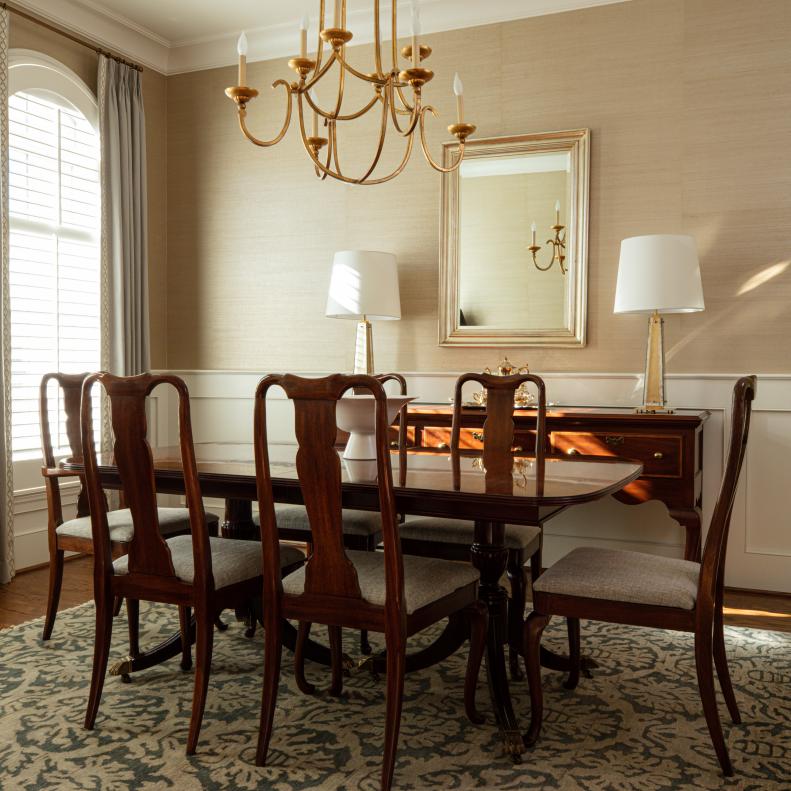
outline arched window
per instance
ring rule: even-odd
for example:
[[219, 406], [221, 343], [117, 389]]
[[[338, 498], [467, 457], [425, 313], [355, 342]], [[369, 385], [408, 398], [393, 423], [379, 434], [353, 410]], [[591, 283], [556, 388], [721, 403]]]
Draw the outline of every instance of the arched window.
[[[38, 456], [41, 448], [38, 409], [38, 387], [42, 375], [49, 371], [78, 372], [100, 369], [100, 153], [97, 106], [94, 95], [77, 75], [55, 60], [36, 52], [12, 50], [9, 55], [9, 134], [10, 286], [12, 369], [12, 449], [14, 461]], [[50, 416], [51, 426], [62, 434], [54, 444], [65, 447], [65, 429], [59, 404], [51, 401], [55, 414]]]

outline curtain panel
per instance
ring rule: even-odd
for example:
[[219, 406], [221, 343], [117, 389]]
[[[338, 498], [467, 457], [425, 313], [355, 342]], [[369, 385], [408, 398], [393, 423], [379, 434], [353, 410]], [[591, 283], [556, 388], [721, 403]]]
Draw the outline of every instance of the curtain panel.
[[0, 395], [2, 402], [0, 413], [0, 455], [3, 465], [3, 475], [0, 481], [0, 583], [8, 582], [15, 574], [13, 526], [13, 468], [11, 456], [11, 338], [9, 276], [9, 165], [8, 83], [9, 11], [3, 7], [0, 11], [0, 155], [2, 162], [0, 181], [0, 251], [2, 272], [0, 276], [0, 320], [2, 324], [2, 343], [0, 347]]
[[118, 375], [138, 375], [150, 368], [147, 254], [148, 248], [145, 119], [140, 72], [100, 54], [98, 72], [98, 101], [101, 143], [102, 226], [102, 368]]

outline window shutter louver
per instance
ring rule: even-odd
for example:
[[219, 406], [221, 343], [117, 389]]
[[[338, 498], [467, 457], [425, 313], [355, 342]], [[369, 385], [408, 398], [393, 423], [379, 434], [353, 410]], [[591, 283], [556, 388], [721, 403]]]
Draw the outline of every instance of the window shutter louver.
[[[38, 389], [42, 374], [50, 371], [77, 372], [100, 369], [100, 201], [98, 133], [80, 112], [30, 93], [18, 92], [9, 98], [9, 145], [10, 281], [12, 372], [12, 443], [14, 459], [37, 457], [41, 447], [38, 408]], [[64, 414], [53, 389], [50, 397], [53, 444], [61, 450], [67, 448]], [[98, 432], [98, 405], [95, 416], [95, 427]]]

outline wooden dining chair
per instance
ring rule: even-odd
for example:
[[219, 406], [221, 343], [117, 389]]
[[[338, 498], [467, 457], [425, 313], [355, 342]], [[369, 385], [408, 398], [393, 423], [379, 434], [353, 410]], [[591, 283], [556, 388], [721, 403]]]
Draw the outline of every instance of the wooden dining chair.
[[[65, 479], [79, 479], [79, 474], [64, 471], [56, 465], [50, 420], [49, 385], [53, 381], [59, 390], [69, 455], [76, 459], [82, 459], [82, 447], [80, 435], [80, 404], [82, 385], [88, 373], [71, 374], [55, 372], [45, 374], [42, 378], [39, 391], [39, 407], [43, 465], [42, 469], [48, 505], [49, 585], [42, 640], [50, 640], [57, 614], [64, 569], [64, 553], [68, 551], [89, 554], [93, 554], [93, 545], [87, 495], [84, 485], [80, 483], [75, 518], [64, 520], [60, 482]], [[111, 554], [116, 557], [127, 553], [133, 530], [133, 521], [129, 509], [123, 508], [108, 513]], [[164, 536], [189, 532], [189, 514], [186, 508], [162, 508], [158, 510], [159, 523]], [[136, 611], [133, 604], [130, 616], [130, 654], [135, 655], [138, 649], [136, 643], [137, 626], [134, 622]], [[206, 516], [210, 529], [216, 536], [218, 525], [218, 516], [207, 511]], [[60, 408], [56, 413], [56, 427], [60, 419]]]
[[[306, 379], [291, 375], [272, 375], [263, 379], [256, 390], [254, 434], [258, 498], [260, 511], [264, 570], [263, 620], [265, 633], [263, 696], [256, 764], [265, 765], [271, 735], [280, 673], [283, 618], [328, 625], [333, 663], [333, 688], [340, 693], [341, 627], [384, 632], [386, 645], [387, 698], [381, 789], [391, 788], [402, 706], [407, 637], [461, 611], [468, 613], [470, 625], [470, 648], [464, 690], [465, 711], [473, 723], [482, 721], [474, 707], [475, 689], [483, 651], [488, 618], [484, 605], [477, 600], [478, 573], [471, 565], [401, 555], [388, 442], [387, 403], [383, 385], [373, 377], [335, 375], [321, 379]], [[341, 501], [341, 462], [335, 443], [337, 428], [335, 414], [337, 400], [350, 388], [372, 392], [375, 400], [379, 508], [382, 522], [383, 552], [344, 550]], [[266, 394], [274, 385], [280, 386], [294, 403], [297, 452], [297, 472], [311, 530], [311, 550], [305, 566], [281, 581], [279, 573], [279, 534], [269, 464], [266, 425]]]
[[[542, 632], [553, 615], [602, 621], [694, 633], [696, 672], [706, 722], [724, 776], [732, 776], [733, 772], [718, 713], [712, 665], [713, 661], [731, 720], [737, 724], [741, 721], [728, 669], [723, 630], [723, 587], [728, 534], [735, 495], [747, 443], [752, 402], [757, 389], [757, 377], [749, 376], [737, 380], [733, 393], [730, 445], [723, 478], [706, 540], [701, 563], [634, 552], [592, 548], [576, 548], [543, 573], [534, 585], [533, 610], [525, 623], [524, 648], [531, 700], [531, 723], [524, 742], [534, 744], [541, 732], [543, 700], [539, 654]], [[579, 678], [579, 645], [577, 641], [567, 688], [575, 687]]]
[[[188, 756], [196, 750], [204, 709], [210, 671], [215, 617], [225, 608], [245, 608], [253, 597], [259, 596], [263, 585], [261, 551], [259, 543], [210, 536], [205, 516], [193, 444], [188, 390], [183, 380], [175, 376], [146, 374], [133, 377], [118, 377], [104, 372], [87, 376], [82, 385], [81, 429], [86, 488], [89, 500], [94, 551], [94, 597], [96, 609], [96, 628], [93, 669], [84, 727], [93, 729], [106, 673], [112, 628], [112, 604], [115, 597], [179, 605], [184, 645], [188, 649], [190, 608], [195, 612], [196, 664], [192, 710], [187, 745]], [[162, 536], [157, 507], [153, 457], [146, 435], [146, 402], [153, 388], [163, 383], [174, 387], [178, 396], [180, 451], [184, 477], [190, 533], [167, 538]], [[124, 493], [135, 527], [128, 543], [128, 553], [113, 561], [108, 516], [94, 444], [91, 387], [98, 381], [108, 394], [114, 440], [113, 450]], [[301, 565], [305, 556], [292, 546], [278, 550], [278, 567], [285, 574]]]
[[[483, 433], [483, 463], [485, 468], [487, 454], [495, 457], [501, 454], [514, 455], [514, 400], [517, 389], [525, 382], [534, 383], [539, 393], [536, 413], [535, 448], [544, 448], [546, 444], [546, 399], [544, 381], [531, 373], [508, 376], [469, 373], [461, 375], [455, 384], [450, 455], [458, 454], [462, 427], [462, 388], [466, 382], [477, 382], [487, 390], [487, 410]], [[514, 678], [521, 678], [519, 666], [526, 599], [526, 584], [525, 565], [529, 562], [531, 579], [536, 580], [542, 569], [542, 530], [539, 526], [505, 525], [505, 546], [508, 552], [506, 570], [511, 590], [508, 613], [509, 659], [511, 673]], [[456, 560], [469, 560], [471, 547], [474, 541], [474, 523], [465, 520], [428, 517], [408, 517], [400, 528], [402, 547], [405, 554]], [[525, 448], [526, 453], [533, 449]]]
[[[379, 512], [350, 509], [343, 509], [343, 530], [344, 546], [350, 549], [375, 552], [381, 538], [381, 517]], [[308, 544], [310, 540], [310, 525], [304, 505], [277, 503], [275, 508], [281, 539]], [[407, 384], [405, 379], [400, 373], [388, 373], [374, 376], [383, 385], [391, 381], [397, 381], [401, 395], [407, 395]], [[397, 446], [403, 450], [406, 446], [406, 405], [399, 411], [399, 424]], [[366, 655], [372, 653], [366, 630], [360, 630], [360, 651]], [[260, 527], [259, 515], [254, 515], [254, 523]], [[303, 675], [298, 671], [300, 680]], [[303, 631], [309, 627], [303, 625]], [[255, 628], [253, 623], [251, 631]]]

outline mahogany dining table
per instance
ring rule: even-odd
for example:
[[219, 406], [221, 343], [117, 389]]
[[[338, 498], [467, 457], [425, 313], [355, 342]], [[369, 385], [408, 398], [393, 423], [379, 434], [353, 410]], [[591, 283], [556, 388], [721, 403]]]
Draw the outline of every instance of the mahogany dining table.
[[[618, 492], [642, 474], [642, 464], [618, 459], [564, 456], [540, 458], [518, 455], [503, 457], [494, 468], [484, 469], [480, 453], [464, 452], [454, 458], [446, 451], [402, 448], [391, 452], [396, 506], [400, 514], [464, 519], [475, 523], [475, 542], [470, 549], [471, 561], [480, 572], [480, 598], [486, 603], [490, 615], [486, 654], [488, 689], [506, 753], [517, 762], [525, 749], [517, 717], [511, 703], [504, 648], [507, 638], [507, 592], [500, 583], [508, 561], [504, 538], [504, 524], [542, 526], [549, 519], [571, 506], [594, 501]], [[226, 537], [253, 540], [260, 536], [252, 517], [252, 504], [257, 498], [252, 444], [197, 443], [195, 448], [203, 497], [225, 498], [226, 506], [221, 532]], [[376, 462], [341, 460], [343, 508], [378, 511], [378, 490], [375, 484]], [[270, 443], [271, 478], [276, 502], [301, 504], [302, 497], [295, 464], [296, 445]], [[435, 643], [408, 657], [407, 671], [421, 669], [450, 655], [467, 639], [462, 622], [450, 622]], [[178, 448], [161, 448], [154, 451], [156, 488], [161, 493], [184, 494], [184, 485]], [[152, 651], [121, 661], [110, 672], [123, 675], [145, 668], [181, 653], [178, 633]], [[119, 472], [108, 455], [99, 458], [99, 473], [104, 487], [120, 488]], [[329, 664], [329, 651], [312, 643], [305, 656]], [[547, 666], [564, 669], [564, 658], [545, 652], [541, 659]], [[64, 469], [81, 473], [82, 461], [67, 459], [62, 462]], [[293, 648], [297, 631], [288, 625], [283, 636]], [[376, 668], [385, 667], [382, 657], [372, 660]]]

